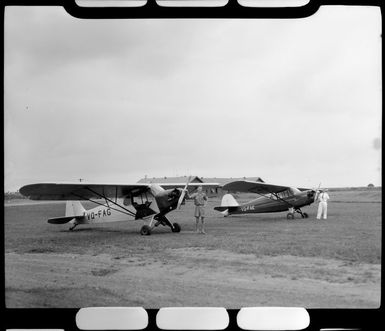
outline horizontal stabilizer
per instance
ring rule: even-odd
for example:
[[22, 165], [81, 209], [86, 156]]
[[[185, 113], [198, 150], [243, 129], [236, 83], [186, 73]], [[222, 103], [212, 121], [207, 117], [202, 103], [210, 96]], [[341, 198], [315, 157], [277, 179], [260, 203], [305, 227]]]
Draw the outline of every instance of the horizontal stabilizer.
[[214, 207], [214, 210], [216, 210], [220, 212], [221, 212], [225, 211], [229, 209], [229, 207], [223, 206], [224, 207], [220, 206], [222, 207]]
[[225, 194], [222, 199], [221, 202], [221, 206], [215, 207], [214, 206], [214, 210], [216, 210], [222, 213], [226, 216], [231, 212], [236, 210], [238, 208], [239, 204], [234, 197], [230, 194]]
[[66, 206], [65, 216], [48, 219], [48, 223], [53, 224], [64, 224], [69, 222], [74, 219], [80, 219], [84, 217], [86, 211], [79, 201], [67, 201]]
[[232, 207], [224, 206], [217, 206], [219, 207], [214, 207], [214, 210], [216, 210], [223, 213], [224, 212], [228, 211], [229, 212], [233, 212], [237, 210], [239, 208], [236, 206]]
[[53, 224], [64, 224], [69, 222], [76, 217], [72, 216], [69, 216], [67, 217], [60, 217], [48, 219], [48, 223]]

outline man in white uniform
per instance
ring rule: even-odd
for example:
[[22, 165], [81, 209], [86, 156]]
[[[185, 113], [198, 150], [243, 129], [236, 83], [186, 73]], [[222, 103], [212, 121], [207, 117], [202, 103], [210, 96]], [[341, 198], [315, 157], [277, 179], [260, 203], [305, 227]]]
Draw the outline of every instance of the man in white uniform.
[[324, 190], [320, 190], [319, 193], [316, 198], [317, 198], [319, 202], [317, 215], [317, 219], [321, 219], [322, 215], [323, 217], [323, 219], [327, 219], [327, 202], [330, 198], [327, 192], [327, 189], [322, 189]]

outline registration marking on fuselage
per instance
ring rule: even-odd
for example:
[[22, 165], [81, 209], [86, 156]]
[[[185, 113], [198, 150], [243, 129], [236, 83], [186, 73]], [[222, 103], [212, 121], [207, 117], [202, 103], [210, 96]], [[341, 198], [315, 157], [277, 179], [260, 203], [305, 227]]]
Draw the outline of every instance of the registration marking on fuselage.
[[88, 212], [84, 212], [84, 217], [88, 218], [87, 219], [87, 220], [94, 219], [97, 217], [99, 218], [109, 216], [111, 216], [111, 209], [109, 208], [105, 209], [101, 209], [97, 211], [99, 212], [92, 212], [94, 211]]
[[241, 209], [243, 212], [253, 210], [255, 210], [255, 205], [249, 205], [241, 207]]

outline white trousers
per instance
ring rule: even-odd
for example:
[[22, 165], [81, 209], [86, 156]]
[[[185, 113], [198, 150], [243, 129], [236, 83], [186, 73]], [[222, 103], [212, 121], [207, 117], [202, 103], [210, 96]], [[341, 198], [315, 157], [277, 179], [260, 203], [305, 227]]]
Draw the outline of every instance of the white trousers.
[[323, 216], [324, 219], [327, 219], [327, 202], [319, 202], [317, 215], [317, 219], [319, 219]]

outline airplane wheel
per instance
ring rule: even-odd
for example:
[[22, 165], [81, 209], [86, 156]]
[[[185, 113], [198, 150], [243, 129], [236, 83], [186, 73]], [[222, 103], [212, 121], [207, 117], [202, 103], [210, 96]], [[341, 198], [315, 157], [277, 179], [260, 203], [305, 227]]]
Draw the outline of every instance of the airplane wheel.
[[177, 223], [173, 223], [172, 233], [173, 232], [179, 233], [181, 230], [181, 228], [179, 224]]
[[141, 236], [142, 235], [150, 235], [151, 233], [151, 228], [147, 225], [143, 225], [140, 231]]
[[304, 218], [308, 218], [309, 217], [307, 213], [303, 213], [302, 216]]
[[294, 219], [294, 213], [288, 213], [287, 215], [287, 219]]

